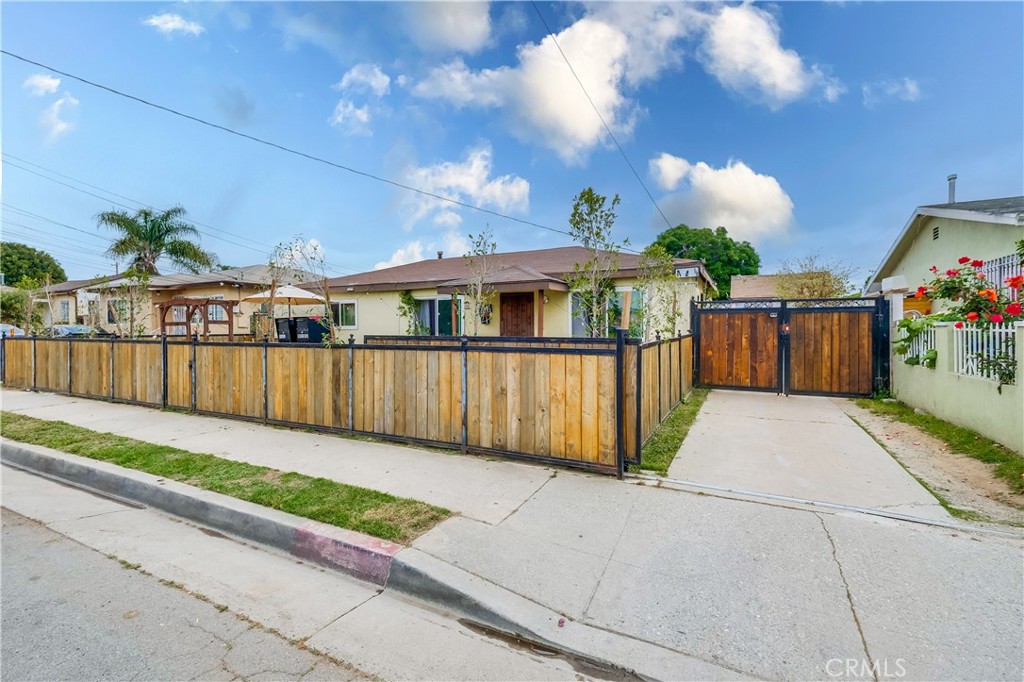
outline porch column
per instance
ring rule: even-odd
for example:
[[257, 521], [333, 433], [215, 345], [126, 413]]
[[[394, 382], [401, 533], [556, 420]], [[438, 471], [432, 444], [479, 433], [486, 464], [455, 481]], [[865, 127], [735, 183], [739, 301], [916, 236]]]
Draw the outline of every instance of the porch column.
[[537, 305], [537, 331], [536, 336], [540, 337], [544, 337], [544, 291], [541, 290], [536, 293]]

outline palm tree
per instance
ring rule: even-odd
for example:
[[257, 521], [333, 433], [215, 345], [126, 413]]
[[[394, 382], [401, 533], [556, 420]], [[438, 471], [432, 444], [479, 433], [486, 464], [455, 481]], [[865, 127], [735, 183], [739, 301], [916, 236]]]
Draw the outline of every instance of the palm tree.
[[193, 273], [212, 269], [216, 262], [216, 256], [204, 250], [189, 237], [199, 237], [198, 229], [183, 220], [186, 211], [181, 205], [162, 211], [144, 208], [132, 214], [125, 211], [109, 211], [101, 213], [97, 216], [98, 223], [115, 231], [118, 237], [108, 249], [108, 253], [118, 258], [131, 258], [130, 267], [140, 272], [158, 276], [157, 261], [164, 256], [175, 266]]

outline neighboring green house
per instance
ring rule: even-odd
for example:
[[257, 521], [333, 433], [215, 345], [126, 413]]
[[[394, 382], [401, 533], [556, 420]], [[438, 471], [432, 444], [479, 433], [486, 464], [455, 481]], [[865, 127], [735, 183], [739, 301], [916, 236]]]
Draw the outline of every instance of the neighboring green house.
[[[327, 281], [342, 331], [361, 342], [366, 335], [403, 335], [409, 330], [409, 320], [401, 317], [399, 309], [403, 291], [414, 308], [420, 333], [445, 336], [464, 334], [487, 336], [548, 337], [585, 337], [580, 310], [565, 280], [576, 264], [589, 260], [592, 251], [581, 247], [565, 247], [487, 255], [486, 288], [493, 294], [474, 325], [463, 305], [468, 284], [474, 277], [469, 261], [463, 257], [429, 259], [404, 265], [335, 278]], [[716, 286], [700, 260], [675, 260], [675, 277], [667, 296], [657, 296], [668, 309], [659, 318], [671, 318], [673, 332], [689, 331], [690, 301], [714, 297]], [[641, 285], [640, 255], [619, 252], [616, 256], [618, 270], [611, 274], [616, 293], [607, 312], [610, 326], [630, 291], [631, 325], [637, 334], [636, 323], [642, 317], [646, 293]], [[643, 337], [654, 338], [654, 329], [641, 324]]]
[[[986, 261], [985, 274], [994, 282], [1002, 285], [1006, 277], [1020, 273], [1019, 258], [1015, 256], [1016, 242], [1024, 238], [1024, 196], [1013, 197], [920, 206], [914, 212], [866, 285], [864, 291], [867, 295], [909, 291], [911, 295], [917, 288], [934, 278], [930, 268], [934, 265], [943, 271], [956, 266], [958, 258], [965, 256]], [[952, 182], [956, 176], [951, 176], [951, 199], [954, 199]]]

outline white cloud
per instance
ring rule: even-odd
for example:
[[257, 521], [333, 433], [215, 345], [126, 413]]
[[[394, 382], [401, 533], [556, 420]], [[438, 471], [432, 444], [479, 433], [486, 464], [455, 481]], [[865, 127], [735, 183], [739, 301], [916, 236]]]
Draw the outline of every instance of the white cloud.
[[661, 203], [671, 220], [683, 222], [694, 227], [726, 227], [733, 239], [757, 241], [762, 238], [785, 234], [793, 220], [793, 202], [774, 177], [757, 173], [741, 161], [731, 161], [723, 168], [714, 168], [702, 161], [692, 165], [684, 159], [664, 153], [650, 161], [651, 174], [663, 189], [674, 190], [685, 180], [689, 185], [688, 191], [665, 198]]
[[846, 89], [837, 78], [829, 76], [824, 68], [818, 65], [806, 66], [800, 55], [794, 50], [783, 48], [780, 42], [780, 29], [774, 16], [767, 11], [749, 4], [722, 7], [711, 20], [700, 51], [700, 58], [705, 67], [724, 87], [776, 110], [819, 89], [827, 101], [834, 102]]
[[297, 49], [304, 43], [320, 48], [339, 58], [343, 55], [344, 39], [341, 33], [329, 27], [326, 21], [311, 13], [296, 16], [282, 13], [275, 18], [275, 25], [282, 33], [286, 49], [293, 50]]
[[34, 96], [41, 96], [56, 93], [59, 88], [61, 81], [59, 78], [44, 74], [34, 74], [25, 79], [22, 85], [26, 89]]
[[181, 33], [196, 36], [200, 35], [205, 29], [202, 25], [197, 22], [187, 20], [180, 15], [168, 13], [164, 13], [151, 16], [145, 19], [143, 23], [152, 27], [161, 33], [168, 35], [175, 33]]
[[71, 131], [74, 127], [72, 123], [61, 117], [66, 114], [68, 109], [73, 109], [77, 108], [79, 101], [67, 92], [63, 96], [57, 100], [43, 111], [40, 120], [41, 125], [45, 129], [50, 140], [55, 140]]
[[409, 2], [404, 8], [407, 29], [412, 39], [422, 50], [459, 51], [472, 54], [479, 51], [489, 43], [491, 35], [490, 3], [478, 2]]
[[[409, 168], [405, 175], [407, 183], [422, 190], [477, 206], [490, 208], [503, 212], [526, 212], [529, 207], [529, 181], [514, 175], [492, 176], [492, 151], [490, 146], [482, 145], [468, 151], [463, 162], [444, 162], [429, 166]], [[410, 216], [407, 223], [408, 227], [428, 217], [436, 225], [454, 228], [461, 224], [460, 209], [454, 204], [422, 195], [415, 195], [410, 198]]]
[[330, 124], [343, 130], [346, 134], [368, 136], [373, 135], [370, 127], [371, 117], [368, 106], [358, 107], [349, 100], [342, 99], [338, 101], [332, 114], [328, 120]]
[[420, 261], [425, 259], [425, 254], [434, 254], [438, 251], [442, 251], [445, 257], [456, 257], [464, 255], [469, 252], [471, 245], [468, 238], [455, 228], [449, 228], [441, 238], [440, 242], [432, 241], [425, 245], [421, 239], [414, 240], [395, 250], [388, 260], [376, 263], [373, 269], [377, 270]]
[[[535, 141], [551, 149], [567, 164], [581, 164], [594, 147], [605, 142], [607, 135], [601, 117], [616, 135], [631, 135], [639, 108], [625, 93], [625, 89], [658, 77], [663, 71], [683, 63], [678, 41], [702, 23], [701, 14], [682, 3], [663, 6], [634, 5], [624, 8], [614, 5], [595, 5], [589, 13], [557, 34], [517, 48], [518, 65], [472, 71], [460, 57], [432, 70], [411, 91], [418, 97], [445, 100], [459, 107], [500, 107], [505, 110], [511, 131], [522, 140]], [[559, 52], [560, 46], [586, 89], [585, 93]]]
[[373, 269], [377, 270], [416, 262], [424, 259], [424, 249], [421, 241], [417, 240], [397, 249], [388, 260], [379, 262], [375, 264]]
[[348, 91], [368, 91], [380, 98], [389, 92], [391, 79], [382, 71], [380, 66], [376, 64], [363, 63], [353, 67], [343, 75], [342, 79], [332, 87], [337, 90]]
[[661, 155], [649, 161], [649, 171], [651, 175], [662, 189], [668, 191], [675, 189], [692, 167], [687, 160], [663, 152]]
[[903, 101], [912, 102], [920, 100], [922, 95], [919, 83], [915, 80], [907, 77], [883, 80], [872, 83], [866, 83], [862, 85], [863, 104], [867, 108], [872, 108], [878, 104], [884, 99], [897, 99]]

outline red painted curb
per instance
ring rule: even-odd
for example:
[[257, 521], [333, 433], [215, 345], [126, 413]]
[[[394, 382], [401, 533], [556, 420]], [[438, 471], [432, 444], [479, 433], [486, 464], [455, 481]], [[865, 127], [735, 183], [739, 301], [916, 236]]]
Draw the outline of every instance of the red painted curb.
[[293, 555], [341, 570], [356, 577], [382, 586], [386, 584], [393, 556], [405, 546], [360, 533], [317, 522], [310, 521], [296, 528], [293, 535], [290, 551]]

